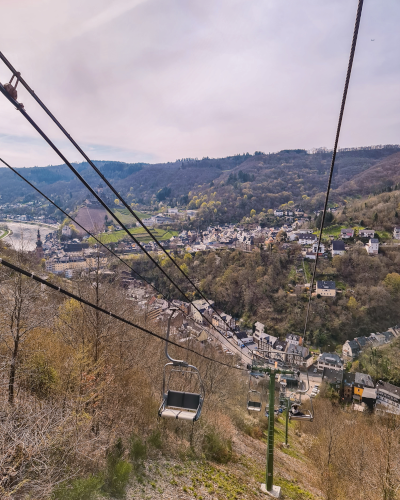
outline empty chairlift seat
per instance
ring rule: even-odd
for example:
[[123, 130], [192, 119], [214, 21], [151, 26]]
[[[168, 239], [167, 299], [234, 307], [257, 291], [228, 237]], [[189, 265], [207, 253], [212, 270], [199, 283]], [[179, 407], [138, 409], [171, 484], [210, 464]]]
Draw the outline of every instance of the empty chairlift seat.
[[197, 421], [200, 416], [203, 400], [201, 394], [169, 390], [164, 396], [164, 398], [159, 410], [159, 416], [165, 418], [172, 418], [191, 421]]
[[251, 390], [248, 394], [247, 407], [248, 411], [255, 411], [260, 412], [261, 410], [262, 404], [261, 397], [261, 393], [257, 391]]

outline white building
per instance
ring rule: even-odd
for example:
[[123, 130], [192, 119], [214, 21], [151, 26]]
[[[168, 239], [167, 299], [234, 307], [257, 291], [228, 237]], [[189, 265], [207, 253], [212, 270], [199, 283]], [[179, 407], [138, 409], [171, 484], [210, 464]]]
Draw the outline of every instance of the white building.
[[317, 363], [317, 369], [319, 372], [323, 372], [324, 368], [328, 368], [336, 370], [343, 370], [343, 361], [338, 354], [334, 353], [321, 353], [318, 358]]
[[385, 406], [389, 412], [394, 413], [400, 414], [400, 388], [389, 383], [379, 380], [376, 386], [377, 392], [377, 398], [376, 403]]
[[344, 255], [345, 251], [345, 246], [344, 242], [339, 240], [340, 241], [333, 241], [332, 244], [332, 257], [336, 255]]
[[335, 297], [336, 295], [336, 286], [334, 281], [317, 281], [316, 287], [316, 291], [315, 293], [325, 297]]
[[400, 227], [395, 227], [393, 230], [393, 237], [394, 239], [398, 239], [399, 241], [400, 237]]
[[367, 244], [366, 243], [365, 247], [369, 255], [377, 255], [379, 251], [379, 240], [375, 238], [371, 238]]
[[[359, 230], [358, 236], [364, 238], [374, 238], [375, 234], [375, 232], [374, 230], [364, 229], [363, 230]], [[400, 237], [400, 232], [399, 234]], [[400, 231], [400, 227], [399, 230]]]
[[64, 227], [63, 225], [62, 232], [61, 230], [63, 236], [69, 237], [72, 236], [72, 232], [71, 228], [67, 225], [65, 225]]

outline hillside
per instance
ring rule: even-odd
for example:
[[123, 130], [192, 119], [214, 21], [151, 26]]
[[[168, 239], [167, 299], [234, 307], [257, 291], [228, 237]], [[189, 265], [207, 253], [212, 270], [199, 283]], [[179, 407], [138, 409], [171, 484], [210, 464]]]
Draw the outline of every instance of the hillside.
[[345, 182], [337, 189], [337, 193], [343, 195], [366, 195], [400, 183], [400, 153], [396, 153], [389, 156], [367, 169], [354, 176], [352, 179]]
[[[123, 195], [138, 209], [152, 206], [156, 209], [160, 201], [172, 206], [188, 206], [192, 200], [191, 208], [214, 202], [220, 205], [210, 207], [217, 220], [239, 220], [253, 209], [259, 212], [290, 201], [300, 204], [306, 209], [321, 208], [332, 153], [321, 151], [311, 154], [303, 150], [285, 150], [271, 155], [261, 153], [237, 155], [224, 158], [182, 159], [172, 163], [148, 164], [132, 164], [119, 162], [97, 161], [98, 167]], [[400, 158], [399, 146], [389, 146], [382, 148], [363, 148], [338, 152], [333, 182], [332, 201], [342, 201], [344, 196], [371, 193], [382, 185], [395, 184], [399, 181], [398, 166]], [[72, 210], [89, 196], [86, 191], [65, 165], [41, 167], [28, 168], [20, 170], [29, 180], [54, 198], [66, 209]], [[26, 202], [39, 199], [26, 184], [5, 168], [0, 168], [1, 202]], [[84, 178], [96, 189], [107, 202], [113, 203], [115, 196], [106, 188], [85, 162], [75, 165]]]

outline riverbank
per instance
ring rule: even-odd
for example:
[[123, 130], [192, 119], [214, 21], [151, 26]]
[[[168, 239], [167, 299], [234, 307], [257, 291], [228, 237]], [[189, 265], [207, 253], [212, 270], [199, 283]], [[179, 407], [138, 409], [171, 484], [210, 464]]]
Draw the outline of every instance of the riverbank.
[[35, 221], [19, 221], [11, 219], [0, 219], [0, 223], [4, 222], [5, 223], [21, 224], [25, 224], [50, 228], [54, 230], [58, 230], [59, 229], [59, 225], [53, 225]]

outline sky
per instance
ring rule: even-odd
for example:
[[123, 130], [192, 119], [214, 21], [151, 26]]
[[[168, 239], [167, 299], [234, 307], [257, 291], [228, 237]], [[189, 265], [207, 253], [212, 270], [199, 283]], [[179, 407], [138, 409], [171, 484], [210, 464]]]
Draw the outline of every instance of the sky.
[[[254, 151], [274, 152], [283, 149], [332, 147], [336, 128], [357, 8], [356, 0], [58, 0], [0, 0], [0, 49], [36, 93], [92, 159], [158, 163], [184, 158], [220, 157]], [[400, 57], [400, 0], [365, 0], [352, 77], [339, 147], [400, 143]], [[0, 156], [14, 167], [44, 166], [63, 163], [7, 100], [0, 94]], [[26, 110], [72, 161], [83, 160], [21, 86], [18, 98]], [[0, 80], [3, 84], [10, 79], [10, 71], [0, 61]]]

